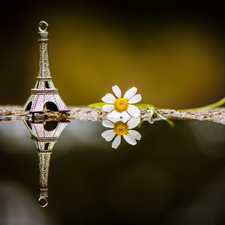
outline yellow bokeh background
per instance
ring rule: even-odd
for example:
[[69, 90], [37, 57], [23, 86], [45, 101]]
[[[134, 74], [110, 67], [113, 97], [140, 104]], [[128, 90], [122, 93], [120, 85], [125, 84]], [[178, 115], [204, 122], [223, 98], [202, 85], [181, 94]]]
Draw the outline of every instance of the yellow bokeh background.
[[[152, 104], [158, 107], [173, 108], [187, 108], [196, 107], [212, 103], [224, 97], [224, 80], [225, 67], [223, 62], [224, 46], [218, 35], [214, 33], [212, 26], [205, 23], [187, 20], [171, 19], [162, 22], [151, 20], [138, 19], [134, 24], [121, 21], [94, 13], [82, 13], [78, 11], [58, 9], [45, 13], [41, 16], [36, 14], [29, 23], [30, 28], [25, 37], [26, 54], [21, 57], [16, 65], [20, 68], [24, 85], [23, 89], [24, 93], [19, 99], [18, 104], [25, 102], [30, 93], [30, 89], [34, 87], [38, 70], [38, 58], [37, 25], [40, 20], [44, 20], [49, 23], [49, 55], [51, 72], [55, 86], [59, 89], [59, 93], [67, 105], [85, 105], [95, 102], [99, 102], [107, 92], [112, 92], [111, 87], [117, 84], [123, 92], [134, 86], [138, 88], [138, 93], [142, 94], [142, 102]], [[16, 104], [18, 101], [10, 101]]]

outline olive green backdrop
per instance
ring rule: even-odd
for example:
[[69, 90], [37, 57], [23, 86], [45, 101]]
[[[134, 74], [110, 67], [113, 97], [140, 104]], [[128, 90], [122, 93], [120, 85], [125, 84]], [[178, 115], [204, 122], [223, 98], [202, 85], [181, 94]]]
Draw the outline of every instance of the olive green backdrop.
[[1, 7], [1, 32], [0, 39], [1, 43], [0, 72], [0, 105], [9, 104], [18, 104], [23, 105], [29, 96], [30, 89], [34, 87], [38, 70], [38, 57], [37, 26], [40, 20], [44, 20], [50, 25], [49, 32], [50, 38], [49, 47], [50, 67], [53, 81], [61, 96], [67, 105], [84, 105], [94, 102], [101, 101], [101, 97], [111, 91], [111, 87], [116, 84], [121, 88], [123, 93], [130, 87], [136, 86], [143, 98], [142, 102], [149, 103], [159, 107], [176, 108], [187, 108], [200, 106], [212, 103], [224, 97], [225, 68], [224, 61], [225, 49], [224, 40], [225, 36], [224, 27], [225, 18], [221, 4], [202, 5], [196, 1], [192, 3], [183, 1], [182, 3], [162, 1], [158, 2], [152, 1], [120, 1], [54, 1], [50, 3], [46, 1], [16, 2], [4, 3]]

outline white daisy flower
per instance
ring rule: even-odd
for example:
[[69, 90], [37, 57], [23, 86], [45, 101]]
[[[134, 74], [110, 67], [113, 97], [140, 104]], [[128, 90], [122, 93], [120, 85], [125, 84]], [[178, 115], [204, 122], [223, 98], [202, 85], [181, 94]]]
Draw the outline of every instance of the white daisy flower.
[[101, 135], [105, 140], [109, 142], [110, 141], [114, 138], [114, 139], [112, 143], [112, 148], [116, 149], [119, 146], [121, 142], [121, 137], [122, 135], [125, 140], [125, 141], [131, 145], [136, 145], [137, 143], [136, 139], [137, 140], [139, 140], [141, 139], [141, 135], [138, 131], [132, 130], [131, 129], [135, 128], [140, 122], [140, 118], [134, 118], [134, 117], [129, 120], [119, 120], [115, 121], [111, 120], [104, 120], [102, 123], [103, 126], [109, 128], [114, 128], [109, 130], [104, 131]]
[[113, 95], [111, 93], [107, 93], [102, 99], [102, 101], [110, 104], [103, 105], [102, 109], [103, 111], [110, 112], [107, 116], [107, 118], [130, 118], [130, 116], [137, 117], [141, 116], [140, 115], [140, 111], [136, 106], [132, 105], [140, 101], [142, 98], [140, 94], [136, 94], [137, 90], [136, 86], [131, 88], [123, 95], [125, 96], [121, 97], [121, 92], [120, 88], [116, 85], [112, 87], [112, 89], [117, 98]]

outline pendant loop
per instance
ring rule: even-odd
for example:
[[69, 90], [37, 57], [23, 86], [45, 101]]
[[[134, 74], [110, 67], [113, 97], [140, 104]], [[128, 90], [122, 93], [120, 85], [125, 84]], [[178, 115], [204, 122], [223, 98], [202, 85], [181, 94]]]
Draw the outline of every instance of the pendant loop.
[[[47, 31], [49, 27], [48, 23], [47, 23], [44, 21], [40, 21], [38, 25], [38, 28], [40, 32], [46, 32]], [[44, 23], [45, 27], [45, 29], [41, 29], [41, 27]]]

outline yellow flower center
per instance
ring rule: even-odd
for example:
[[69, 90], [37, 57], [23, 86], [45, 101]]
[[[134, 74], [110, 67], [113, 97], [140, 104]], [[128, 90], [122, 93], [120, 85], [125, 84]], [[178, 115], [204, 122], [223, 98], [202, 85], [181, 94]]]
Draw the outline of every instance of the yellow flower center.
[[119, 136], [127, 134], [127, 133], [129, 129], [128, 130], [128, 126], [127, 124], [120, 121], [119, 121], [115, 123], [114, 126], [114, 130], [115, 134], [119, 135]]
[[122, 112], [127, 110], [129, 105], [128, 101], [126, 100], [128, 99], [123, 98], [119, 98], [115, 100], [114, 103], [114, 107], [117, 112]]

